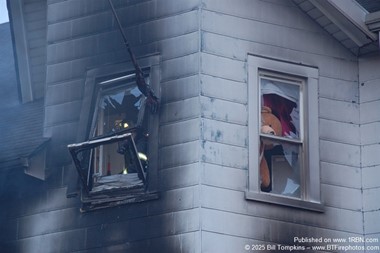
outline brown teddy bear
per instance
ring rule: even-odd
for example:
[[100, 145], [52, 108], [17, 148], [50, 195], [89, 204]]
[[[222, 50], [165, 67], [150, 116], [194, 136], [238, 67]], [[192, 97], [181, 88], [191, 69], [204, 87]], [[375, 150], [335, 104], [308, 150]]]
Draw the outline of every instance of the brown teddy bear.
[[[272, 112], [271, 108], [267, 107], [268, 106], [263, 106], [261, 110], [261, 133], [279, 136], [282, 136], [282, 126], [280, 121]], [[265, 188], [269, 187], [271, 180], [270, 171], [266, 160], [264, 157], [264, 150], [268, 150], [273, 148], [273, 144], [265, 143], [265, 140], [261, 139], [260, 142], [260, 155], [259, 153], [260, 161], [260, 172], [261, 188]]]

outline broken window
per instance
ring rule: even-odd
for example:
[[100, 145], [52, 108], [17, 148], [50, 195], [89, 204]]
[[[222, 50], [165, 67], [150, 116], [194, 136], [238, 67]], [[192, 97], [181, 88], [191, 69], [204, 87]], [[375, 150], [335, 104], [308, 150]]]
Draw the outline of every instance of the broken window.
[[[134, 73], [127, 73], [122, 75], [103, 78], [97, 84], [97, 88], [94, 93], [92, 115], [89, 119], [90, 123], [88, 141], [72, 144], [68, 146], [82, 183], [83, 187], [82, 201], [84, 205], [83, 210], [95, 209], [117, 204], [140, 201], [151, 198], [147, 192], [148, 175], [150, 168], [149, 150], [151, 125], [149, 111], [146, 107], [146, 99], [137, 86]], [[149, 76], [145, 76], [147, 82], [149, 82]]]
[[268, 72], [260, 72], [259, 76], [260, 88], [260, 100], [262, 116], [259, 123], [261, 129], [260, 134], [260, 158], [265, 160], [261, 164], [267, 171], [267, 175], [260, 175], [261, 178], [267, 176], [265, 185], [261, 184], [261, 191], [266, 192], [300, 198], [302, 190], [301, 179], [302, 150], [303, 146], [302, 141], [302, 105], [301, 107], [303, 79], [289, 78], [285, 79], [283, 76]]
[[320, 198], [319, 138], [318, 133], [318, 68], [257, 56], [249, 55], [248, 59], [249, 115], [249, 183], [246, 195], [247, 199], [278, 204], [319, 211], [323, 210]]

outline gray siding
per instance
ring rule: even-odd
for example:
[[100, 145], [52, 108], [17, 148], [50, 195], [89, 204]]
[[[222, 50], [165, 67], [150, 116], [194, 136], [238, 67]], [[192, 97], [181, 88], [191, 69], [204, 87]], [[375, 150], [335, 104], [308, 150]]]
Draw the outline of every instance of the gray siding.
[[[358, 63], [356, 58], [289, 1], [271, 0], [237, 0], [232, 7], [228, 0], [203, 0], [202, 20], [201, 91], [202, 121], [202, 186], [201, 190], [202, 220], [202, 252], [227, 252], [243, 250], [244, 245], [264, 242], [288, 244], [293, 245], [293, 236], [320, 236], [334, 238], [363, 235], [360, 168], [361, 162], [358, 73]], [[247, 105], [248, 95], [246, 62], [248, 53], [319, 67], [319, 102], [321, 189], [325, 210], [324, 214], [256, 202], [245, 200], [244, 193], [247, 188], [248, 146]], [[220, 242], [232, 242], [232, 247]]]
[[[47, 0], [28, 0], [29, 4], [27, 9], [34, 19], [45, 19], [48, 33], [42, 36], [39, 23], [29, 23], [30, 29], [34, 29], [35, 40], [30, 40], [34, 45], [41, 40], [47, 43], [45, 57], [38, 58], [43, 52], [42, 48], [36, 47], [34, 51], [35, 56], [45, 68], [39, 70], [37, 64], [35, 71], [46, 77], [44, 135], [52, 138], [49, 153], [49, 169], [51, 176], [47, 182], [35, 182], [38, 188], [19, 187], [16, 200], [4, 199], [9, 205], [8, 210], [1, 210], [2, 217], [7, 217], [6, 232], [1, 233], [0, 240], [5, 251], [14, 252], [150, 252], [156, 251], [193, 253], [200, 252], [200, 197], [199, 186], [200, 176], [199, 159], [201, 124], [199, 117], [201, 109], [199, 99], [200, 87], [199, 68], [200, 64], [199, 15], [200, 0], [188, 0], [184, 1], [172, 0], [114, 1], [129, 40], [137, 58], [156, 53], [160, 53], [160, 88], [161, 106], [159, 115], [159, 156], [166, 159], [159, 159], [158, 178], [158, 188], [160, 196], [158, 200], [112, 208], [81, 214], [79, 199], [66, 199], [66, 187], [70, 179], [68, 170], [73, 170], [66, 146], [76, 141], [87, 70], [130, 60], [113, 17], [107, 0]], [[41, 6], [48, 10], [46, 16], [36, 17]], [[22, 172], [15, 180], [23, 177]]]
[[42, 1], [28, 0], [22, 0], [23, 6], [22, 8], [24, 17], [24, 22], [26, 37], [25, 37], [28, 49], [29, 59], [29, 64], [32, 87], [33, 98], [38, 99], [44, 97], [45, 93], [46, 65], [46, 42], [47, 24], [46, 20], [47, 16], [47, 7], [46, 0]]
[[[363, 195], [364, 231], [367, 238], [380, 238], [380, 204], [380, 181], [378, 180], [380, 172], [380, 163], [379, 156], [380, 146], [378, 141], [379, 137], [378, 133], [379, 125], [380, 115], [377, 109], [380, 102], [380, 94], [379, 90], [380, 76], [378, 69], [380, 65], [380, 57], [362, 57], [359, 61], [360, 85], [360, 98], [361, 142], [361, 149], [362, 155], [361, 159], [362, 167]], [[370, 243], [367, 245], [375, 245], [379, 246], [380, 242], [375, 243]]]
[[[50, 176], [46, 183], [24, 176], [20, 169], [9, 174], [0, 174], [0, 183], [7, 182], [5, 188], [8, 192], [0, 196], [7, 209], [0, 209], [0, 221], [5, 232], [0, 233], [1, 248], [11, 252], [148, 252], [215, 253], [245, 252], [244, 245], [263, 243], [294, 245], [293, 237], [347, 238], [353, 236], [380, 237], [379, 177], [380, 173], [379, 144], [380, 115], [376, 109], [380, 104], [378, 58], [364, 57], [359, 60], [289, 0], [235, 0], [233, 4], [228, 0], [142, 0], [114, 1], [132, 48], [138, 58], [156, 53], [160, 55], [160, 87], [158, 188], [160, 199], [85, 213], [79, 211], [80, 199], [66, 199], [66, 188], [70, 179], [71, 159], [67, 151], [67, 144], [76, 142], [87, 71], [129, 60], [120, 35], [106, 0], [24, 0], [30, 34], [31, 71], [35, 74], [33, 81], [43, 84], [38, 92], [45, 93], [45, 108], [44, 135], [51, 138], [51, 147], [48, 161]], [[247, 53], [314, 66], [319, 68], [319, 135], [321, 182], [321, 192], [325, 209], [323, 213], [252, 201], [245, 198], [247, 188], [249, 151], [248, 142], [248, 88]]]

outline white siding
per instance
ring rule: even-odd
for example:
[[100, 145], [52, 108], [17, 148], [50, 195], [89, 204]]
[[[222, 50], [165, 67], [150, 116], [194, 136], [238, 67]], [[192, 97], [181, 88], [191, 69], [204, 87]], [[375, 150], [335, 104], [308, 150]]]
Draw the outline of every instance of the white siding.
[[[379, 220], [380, 216], [380, 182], [379, 178], [380, 170], [380, 155], [379, 134], [380, 114], [379, 110], [380, 102], [380, 94], [379, 89], [380, 85], [380, 71], [379, 73], [380, 60], [380, 56], [361, 57], [359, 61], [360, 93], [360, 102], [361, 136], [361, 151], [362, 155], [361, 159], [362, 167], [363, 191], [364, 231], [368, 238], [379, 238], [380, 228]], [[379, 242], [367, 245], [379, 245]]]
[[[293, 245], [293, 236], [320, 236], [334, 238], [363, 235], [363, 229], [360, 130], [360, 103], [358, 81], [358, 63], [356, 57], [312, 21], [290, 1], [238, 0], [232, 5], [227, 0], [203, 0], [201, 31], [201, 111], [203, 119], [202, 138], [203, 142], [201, 187], [202, 225], [202, 252], [220, 252], [243, 251], [244, 244], [267, 243], [279, 243]], [[248, 174], [247, 168], [248, 148], [248, 120], [247, 101], [251, 98], [248, 94], [246, 61], [248, 53], [317, 67], [319, 71], [319, 102], [321, 190], [326, 212], [319, 213], [246, 200], [244, 195], [247, 188]]]

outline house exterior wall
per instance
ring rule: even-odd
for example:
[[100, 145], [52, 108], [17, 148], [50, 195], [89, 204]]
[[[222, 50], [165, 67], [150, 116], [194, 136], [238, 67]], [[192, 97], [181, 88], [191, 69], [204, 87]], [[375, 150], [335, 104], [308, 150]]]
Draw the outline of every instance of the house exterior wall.
[[[200, 252], [199, 213], [199, 137], [200, 133], [199, 78], [199, 0], [170, 1], [150, 0], [113, 1], [119, 14], [129, 40], [138, 59], [147, 55], [159, 53], [161, 107], [159, 116], [159, 156], [164, 158], [159, 160], [159, 199], [155, 200], [85, 213], [80, 213], [80, 198], [66, 198], [66, 187], [70, 180], [71, 158], [68, 153], [67, 144], [76, 142], [86, 74], [89, 70], [129, 61], [129, 57], [116, 24], [114, 20], [107, 0], [47, 0], [47, 52], [44, 136], [51, 137], [51, 147], [48, 152], [48, 167], [51, 175], [46, 182], [37, 182], [30, 178], [13, 193], [1, 195], [10, 206], [2, 210], [6, 229], [1, 234], [1, 251], [10, 252], [151, 252]], [[24, 177], [21, 172], [4, 176], [15, 186]]]
[[[202, 168], [201, 207], [202, 252], [232, 252], [238, 250], [243, 251], [246, 244], [251, 245], [261, 243], [283, 244], [294, 245], [293, 238], [299, 236], [333, 238], [345, 238], [363, 235], [363, 218], [361, 196], [359, 95], [358, 80], [358, 63], [356, 58], [311, 20], [290, 1], [270, 0], [238, 0], [232, 5], [228, 0], [203, 0], [201, 19], [202, 47], [201, 64], [202, 144]], [[246, 200], [244, 194], [247, 188], [248, 146], [248, 117], [247, 102], [250, 98], [247, 92], [247, 53], [318, 67], [319, 71], [319, 138], [322, 200], [325, 206], [325, 212], [321, 213]]]
[[[379, 149], [378, 134], [380, 113], [374, 108], [377, 108], [379, 103], [380, 95], [379, 91], [380, 75], [376, 70], [380, 64], [380, 56], [364, 56], [359, 59], [360, 106], [361, 136], [361, 153], [363, 192], [364, 233], [367, 238], [380, 238], [380, 218], [379, 203], [380, 183], [377, 179], [380, 172], [378, 153]], [[371, 245], [379, 245], [380, 243], [371, 243]]]
[[[84, 93], [86, 74], [89, 70], [124, 62], [129, 59], [106, 0], [47, 0], [46, 71], [44, 136], [51, 138], [48, 166], [51, 175], [46, 182], [41, 182], [15, 171], [0, 177], [10, 191], [0, 196], [8, 207], [0, 209], [4, 230], [1, 234], [0, 241], [5, 252], [205, 252], [246, 252], [243, 246], [263, 243], [293, 245], [293, 237], [345, 238], [365, 235], [369, 238], [380, 237], [376, 196], [379, 186], [373, 176], [378, 174], [375, 150], [378, 142], [364, 132], [365, 127], [371, 132], [377, 130], [377, 118], [365, 118], [365, 107], [374, 108], [380, 99], [376, 95], [378, 79], [372, 66], [378, 59], [357, 59], [289, 0], [235, 0], [232, 5], [230, 0], [138, 0], [114, 1], [133, 50], [139, 59], [158, 52], [160, 59], [159, 163], [158, 178], [159, 199], [80, 214], [80, 198], [66, 198], [67, 185], [70, 181], [71, 160], [66, 145], [76, 142]], [[248, 53], [317, 67], [319, 71], [319, 138], [322, 200], [326, 210], [322, 213], [246, 200], [249, 149], [248, 144], [248, 78], [247, 57]]]
[[18, 31], [12, 34], [14, 45], [15, 57], [18, 73], [18, 83], [20, 91], [20, 96], [23, 103], [30, 102], [44, 97], [45, 93], [46, 61], [46, 38], [47, 24], [46, 19], [47, 7], [46, 0], [41, 1], [25, 0], [17, 0], [8, 2], [9, 13], [12, 21], [11, 25], [13, 31]]

